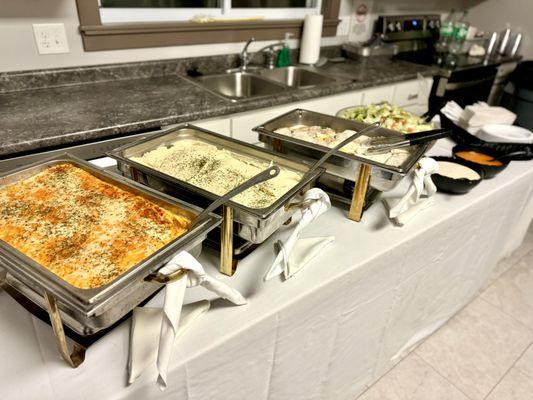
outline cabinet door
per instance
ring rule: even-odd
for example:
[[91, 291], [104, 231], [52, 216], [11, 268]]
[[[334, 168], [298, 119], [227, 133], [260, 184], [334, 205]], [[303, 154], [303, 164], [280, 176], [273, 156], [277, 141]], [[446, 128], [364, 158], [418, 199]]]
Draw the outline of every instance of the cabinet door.
[[287, 105], [257, 110], [235, 115], [231, 121], [231, 136], [235, 139], [254, 144], [259, 143], [258, 134], [257, 132], [252, 131], [253, 128], [265, 122], [291, 110], [298, 107], [297, 103], [292, 103]]
[[402, 107], [412, 105], [427, 106], [432, 83], [432, 78], [421, 78], [420, 79], [399, 83], [395, 87], [393, 99], [393, 104], [395, 104]]
[[384, 86], [366, 89], [363, 92], [362, 104], [367, 105], [372, 103], [387, 102], [391, 102], [393, 97], [394, 87], [393, 85]]
[[353, 91], [345, 93], [305, 101], [299, 104], [299, 108], [301, 108], [325, 114], [334, 115], [343, 108], [357, 106], [362, 104], [362, 92], [358, 91]]

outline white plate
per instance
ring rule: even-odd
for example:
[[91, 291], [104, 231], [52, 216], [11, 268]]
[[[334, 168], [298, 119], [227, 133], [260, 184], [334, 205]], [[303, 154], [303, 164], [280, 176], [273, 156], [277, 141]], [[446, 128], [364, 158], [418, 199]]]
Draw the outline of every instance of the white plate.
[[511, 143], [518, 143], [529, 144], [533, 143], [533, 132], [521, 127], [509, 125], [497, 124], [489, 124], [483, 126], [479, 131], [477, 135], [480, 139], [490, 142]]

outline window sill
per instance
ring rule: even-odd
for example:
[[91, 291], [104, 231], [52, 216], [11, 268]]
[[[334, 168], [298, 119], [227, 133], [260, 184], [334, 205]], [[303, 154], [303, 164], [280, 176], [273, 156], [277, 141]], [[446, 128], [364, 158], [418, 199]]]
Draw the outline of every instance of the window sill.
[[[99, 25], [81, 25], [80, 30], [83, 40], [85, 51], [92, 51], [167, 46], [214, 43], [239, 42], [254, 37], [258, 40], [282, 39], [287, 31], [300, 38], [303, 26], [303, 20], [262, 20], [246, 22], [225, 22], [203, 23], [188, 22], [172, 23], [122, 23]], [[322, 36], [335, 36], [339, 19], [325, 19]]]

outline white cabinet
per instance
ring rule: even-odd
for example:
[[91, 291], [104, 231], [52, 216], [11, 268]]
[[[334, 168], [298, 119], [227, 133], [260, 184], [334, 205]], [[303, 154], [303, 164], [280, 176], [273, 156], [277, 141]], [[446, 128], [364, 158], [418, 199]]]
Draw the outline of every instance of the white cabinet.
[[388, 86], [383, 86], [365, 89], [363, 91], [362, 96], [362, 100], [361, 104], [367, 105], [372, 103], [387, 102], [392, 102], [392, 100], [394, 89], [394, 85], [386, 85]]
[[421, 78], [396, 84], [394, 88], [394, 93], [392, 103], [402, 107], [411, 112], [420, 115], [426, 112], [428, 108], [428, 99], [432, 84], [432, 78]]
[[274, 107], [266, 109], [262, 109], [235, 115], [232, 117], [231, 130], [233, 138], [250, 143], [258, 143], [259, 141], [257, 132], [252, 131], [253, 128], [265, 122], [291, 110], [298, 107], [298, 103], [293, 103]]
[[362, 104], [362, 92], [358, 91], [352, 91], [350, 92], [329, 96], [328, 96], [302, 102], [299, 107], [305, 109], [326, 114], [335, 115], [340, 109], [348, 107], [355, 106]]

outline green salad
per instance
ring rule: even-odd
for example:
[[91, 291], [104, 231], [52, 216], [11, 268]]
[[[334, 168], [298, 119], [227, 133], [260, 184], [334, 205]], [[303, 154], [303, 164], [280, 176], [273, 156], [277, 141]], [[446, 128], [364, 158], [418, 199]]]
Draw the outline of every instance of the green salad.
[[365, 106], [354, 107], [343, 111], [340, 116], [344, 118], [366, 123], [372, 123], [380, 121], [383, 127], [405, 133], [411, 133], [425, 131], [434, 129], [433, 125], [428, 123], [421, 117], [416, 116], [409, 112], [397, 106], [386, 103], [372, 104]]

